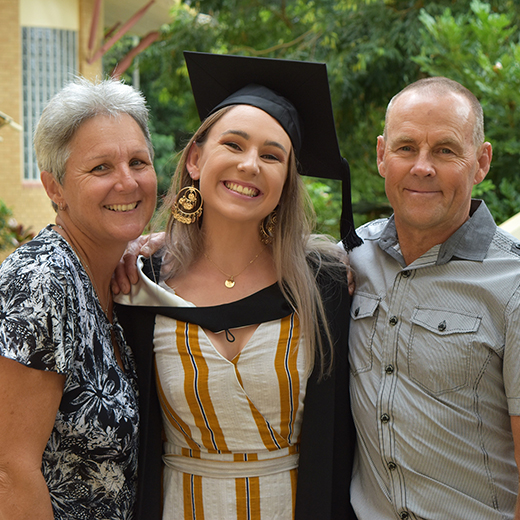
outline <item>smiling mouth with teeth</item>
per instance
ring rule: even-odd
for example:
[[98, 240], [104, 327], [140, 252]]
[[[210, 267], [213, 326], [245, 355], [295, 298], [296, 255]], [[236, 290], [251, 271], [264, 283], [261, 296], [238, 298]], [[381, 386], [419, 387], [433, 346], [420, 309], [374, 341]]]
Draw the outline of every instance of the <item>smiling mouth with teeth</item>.
[[138, 206], [138, 202], [136, 202], [129, 204], [125, 204], [109, 205], [105, 206], [107, 210], [118, 212], [125, 212], [130, 211], [134, 209]]
[[229, 182], [225, 182], [224, 185], [230, 190], [249, 197], [255, 197], [259, 194], [259, 190], [256, 189], [251, 187], [246, 187], [235, 183]]

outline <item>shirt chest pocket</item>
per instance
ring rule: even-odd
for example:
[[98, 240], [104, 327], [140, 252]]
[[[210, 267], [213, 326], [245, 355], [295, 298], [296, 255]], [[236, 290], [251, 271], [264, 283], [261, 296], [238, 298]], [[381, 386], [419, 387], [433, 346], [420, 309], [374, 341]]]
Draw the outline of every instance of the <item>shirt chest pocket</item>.
[[349, 361], [352, 374], [354, 375], [371, 370], [373, 363], [373, 341], [376, 328], [380, 299], [379, 297], [363, 293], [355, 293], [353, 297], [350, 314], [351, 320], [349, 340]]
[[416, 308], [412, 315], [411, 335], [408, 344], [408, 366], [410, 378], [417, 384], [432, 393], [438, 395], [449, 392], [455, 391], [467, 385], [470, 378], [471, 360], [473, 346], [481, 321], [479, 316], [447, 310]]

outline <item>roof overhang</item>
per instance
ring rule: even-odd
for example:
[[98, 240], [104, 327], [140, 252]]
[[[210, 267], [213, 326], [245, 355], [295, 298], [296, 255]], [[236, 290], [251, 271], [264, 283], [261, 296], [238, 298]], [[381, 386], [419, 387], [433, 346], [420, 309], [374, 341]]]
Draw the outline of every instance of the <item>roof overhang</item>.
[[[142, 36], [152, 31], [158, 31], [162, 25], [170, 23], [171, 19], [170, 11], [173, 6], [179, 2], [179, 0], [156, 0], [141, 18], [127, 33]], [[119, 23], [123, 24], [137, 12], [147, 4], [149, 0], [105, 0], [104, 5], [104, 26], [108, 29]]]

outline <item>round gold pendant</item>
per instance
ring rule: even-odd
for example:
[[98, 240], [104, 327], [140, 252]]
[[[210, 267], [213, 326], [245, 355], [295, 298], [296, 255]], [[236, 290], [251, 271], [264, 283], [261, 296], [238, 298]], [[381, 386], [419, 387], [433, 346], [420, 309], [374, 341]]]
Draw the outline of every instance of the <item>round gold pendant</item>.
[[233, 288], [235, 286], [235, 282], [232, 278], [225, 280], [225, 286], [228, 288]]

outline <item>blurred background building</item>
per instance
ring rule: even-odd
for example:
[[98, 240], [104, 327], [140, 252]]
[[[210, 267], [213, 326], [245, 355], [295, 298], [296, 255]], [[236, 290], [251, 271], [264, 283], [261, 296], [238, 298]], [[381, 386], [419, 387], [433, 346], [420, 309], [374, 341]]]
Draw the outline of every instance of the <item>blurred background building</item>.
[[174, 0], [0, 0], [0, 199], [11, 209], [16, 220], [36, 232], [54, 220], [54, 212], [41, 184], [32, 146], [32, 137], [36, 123], [46, 102], [68, 81], [78, 74], [88, 78], [103, 77], [102, 61], [104, 52], [119, 35], [132, 34], [136, 36], [137, 48], [134, 54], [154, 41], [161, 25], [170, 21], [169, 9]]

